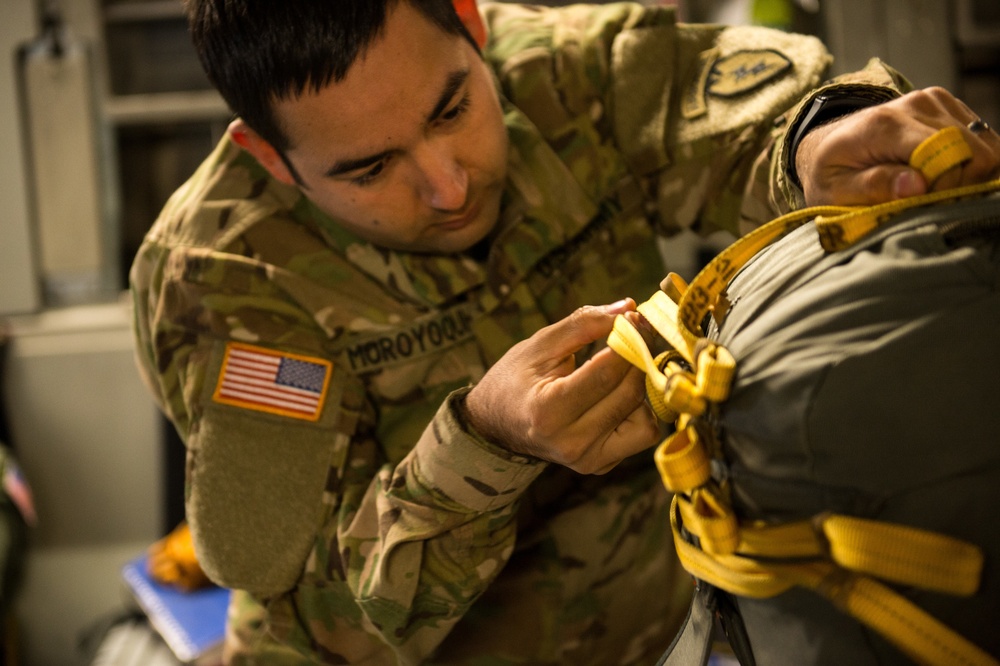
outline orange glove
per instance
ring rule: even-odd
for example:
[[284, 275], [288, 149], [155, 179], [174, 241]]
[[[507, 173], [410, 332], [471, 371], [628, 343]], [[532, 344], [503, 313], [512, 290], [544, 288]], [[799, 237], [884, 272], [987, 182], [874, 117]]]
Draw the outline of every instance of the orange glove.
[[163, 584], [176, 586], [188, 591], [212, 585], [198, 563], [189, 526], [183, 522], [169, 534], [153, 544], [149, 549], [148, 569], [151, 576]]

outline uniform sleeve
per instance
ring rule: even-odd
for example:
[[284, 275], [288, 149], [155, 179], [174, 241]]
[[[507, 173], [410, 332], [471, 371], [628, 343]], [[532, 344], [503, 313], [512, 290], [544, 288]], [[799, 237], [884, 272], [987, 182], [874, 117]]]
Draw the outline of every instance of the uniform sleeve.
[[[390, 465], [375, 435], [376, 414], [363, 386], [321, 343], [326, 336], [302, 307], [266, 276], [275, 272], [243, 257], [187, 248], [163, 249], [148, 240], [132, 269], [139, 363], [162, 407], [177, 426], [187, 446], [186, 508], [201, 565], [216, 583], [247, 591], [267, 609], [265, 627], [270, 639], [314, 658], [317, 653], [352, 663], [378, 658], [380, 663], [418, 663], [429, 655], [502, 569], [514, 549], [516, 500], [544, 468], [544, 463], [511, 454], [482, 440], [463, 425], [455, 405], [465, 394], [458, 390], [440, 405], [404, 460]], [[286, 405], [276, 409], [250, 394], [233, 398], [221, 391], [243, 353], [303, 364], [310, 370], [322, 404], [305, 408], [307, 419]]]
[[326, 625], [323, 632], [351, 664], [362, 657], [362, 653], [344, 654], [345, 647], [362, 640], [359, 631], [376, 632], [389, 645], [400, 663], [422, 663], [502, 570], [514, 550], [517, 500], [544, 468], [544, 464], [508, 453], [469, 433], [460, 420], [457, 403], [464, 399], [465, 390], [453, 393], [440, 408], [411, 451], [397, 466], [378, 465], [373, 476], [366, 472], [365, 452], [374, 445], [358, 440], [352, 470], [348, 470], [342, 492], [343, 501], [334, 532], [326, 534], [339, 552], [330, 559], [342, 568], [345, 583], [362, 615], [356, 623], [357, 611], [346, 606], [326, 613], [320, 599], [309, 600], [299, 593], [297, 607], [310, 618]]
[[906, 83], [885, 64], [874, 62], [865, 70], [824, 84], [832, 59], [819, 39], [760, 27], [678, 24], [671, 9], [622, 3], [599, 7], [576, 7], [547, 11], [495, 4], [485, 11], [492, 30], [487, 56], [497, 70], [505, 94], [528, 115], [568, 163], [580, 145], [603, 145], [579, 179], [597, 195], [627, 173], [638, 180], [649, 198], [649, 216], [666, 236], [689, 228], [704, 235], [720, 229], [737, 235], [801, 203], [801, 192], [787, 178], [787, 130], [804, 107], [819, 91], [844, 86], [887, 100]]

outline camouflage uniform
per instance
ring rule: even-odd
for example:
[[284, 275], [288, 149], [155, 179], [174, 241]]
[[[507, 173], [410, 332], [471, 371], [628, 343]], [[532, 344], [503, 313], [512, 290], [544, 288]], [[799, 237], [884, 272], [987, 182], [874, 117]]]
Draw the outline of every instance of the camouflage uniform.
[[[608, 476], [588, 477], [507, 452], [462, 424], [454, 404], [511, 345], [584, 305], [651, 293], [664, 273], [654, 233], [737, 228], [746, 189], [745, 224], [768, 218], [791, 197], [780, 168], [770, 177], [771, 143], [783, 133], [777, 118], [819, 83], [829, 58], [817, 40], [757, 29], [677, 26], [670, 9], [620, 5], [548, 9], [501, 5], [483, 8], [492, 35], [483, 55], [496, 72], [511, 142], [508, 179], [498, 229], [487, 256], [410, 254], [384, 250], [353, 236], [226, 139], [172, 198], [139, 251], [132, 273], [139, 361], [150, 387], [188, 445], [186, 506], [201, 564], [213, 579], [237, 590], [228, 641], [231, 660], [249, 663], [648, 664], [663, 651], [686, 608], [691, 586], [672, 555], [664, 492], [647, 454], [626, 461]], [[231, 388], [249, 366], [277, 399]], [[891, 87], [891, 75], [877, 68], [862, 77]]]

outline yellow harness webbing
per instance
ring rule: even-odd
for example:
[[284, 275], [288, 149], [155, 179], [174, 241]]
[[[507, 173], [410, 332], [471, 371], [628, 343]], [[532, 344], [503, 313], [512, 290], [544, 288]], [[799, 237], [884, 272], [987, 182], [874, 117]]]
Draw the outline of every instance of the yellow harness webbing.
[[[736, 595], [760, 598], [772, 597], [796, 586], [814, 590], [870, 628], [878, 632], [914, 660], [929, 664], [1000, 665], [995, 659], [876, 579], [956, 595], [971, 596], [979, 587], [984, 555], [979, 547], [944, 535], [905, 526], [833, 514], [818, 515], [811, 520], [775, 525], [738, 520], [730, 504], [728, 489], [711, 478], [711, 459], [720, 455], [717, 441], [702, 417], [706, 412], [727, 399], [737, 363], [728, 350], [701, 335], [702, 323], [709, 312], [721, 321], [728, 306], [724, 293], [733, 276], [760, 250], [813, 219], [824, 248], [829, 252], [845, 248], [904, 210], [999, 191], [999, 180], [862, 208], [825, 206], [805, 209], [781, 217], [743, 237], [712, 260], [687, 286], [679, 276], [670, 274], [657, 293], [636, 308], [673, 349], [654, 358], [640, 333], [623, 316], [618, 317], [607, 343], [646, 374], [649, 402], [660, 420], [676, 423], [676, 431], [657, 447], [653, 458], [666, 488], [674, 493], [670, 520], [678, 555], [685, 569], [695, 577]], [[972, 156], [957, 127], [934, 134], [915, 151], [910, 161], [931, 183], [942, 173]]]

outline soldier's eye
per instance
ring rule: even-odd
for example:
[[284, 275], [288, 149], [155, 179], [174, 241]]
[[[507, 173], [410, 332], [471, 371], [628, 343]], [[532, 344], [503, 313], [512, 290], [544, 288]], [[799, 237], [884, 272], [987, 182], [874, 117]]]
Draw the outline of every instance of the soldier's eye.
[[368, 185], [375, 181], [383, 172], [385, 169], [388, 158], [384, 158], [378, 162], [366, 171], [358, 176], [351, 179], [351, 182], [356, 185], [363, 186]]
[[467, 93], [457, 104], [440, 116], [441, 120], [445, 122], [451, 122], [456, 120], [466, 112], [470, 104], [470, 100]]

